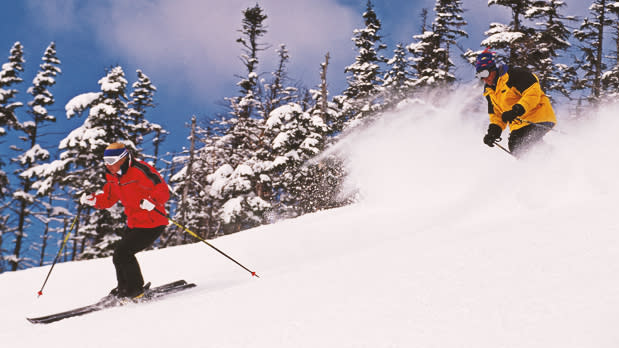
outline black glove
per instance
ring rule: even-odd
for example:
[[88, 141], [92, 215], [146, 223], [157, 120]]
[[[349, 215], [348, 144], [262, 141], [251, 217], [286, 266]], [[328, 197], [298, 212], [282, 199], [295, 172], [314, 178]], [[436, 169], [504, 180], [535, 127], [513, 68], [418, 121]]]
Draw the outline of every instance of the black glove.
[[501, 117], [503, 122], [507, 123], [511, 122], [516, 118], [524, 114], [525, 113], [525, 109], [519, 104], [515, 104], [512, 108], [512, 109], [503, 113], [502, 113]]
[[487, 134], [484, 136], [483, 141], [487, 146], [493, 147], [495, 142], [499, 139], [502, 132], [502, 131], [501, 127], [495, 124], [490, 124], [488, 128]]

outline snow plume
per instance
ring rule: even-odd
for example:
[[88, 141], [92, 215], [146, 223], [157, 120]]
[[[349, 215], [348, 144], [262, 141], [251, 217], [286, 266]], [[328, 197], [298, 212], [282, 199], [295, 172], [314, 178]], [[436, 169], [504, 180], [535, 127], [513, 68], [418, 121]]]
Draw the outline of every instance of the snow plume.
[[[538, 211], [551, 212], [558, 207], [565, 207], [602, 194], [618, 193], [619, 164], [608, 153], [619, 145], [613, 130], [619, 126], [617, 118], [617, 105], [612, 105], [572, 122], [561, 116], [566, 114], [558, 111], [559, 120], [556, 130], [546, 135], [544, 144], [531, 151], [524, 159], [517, 160], [497, 147], [489, 148], [481, 142], [488, 125], [485, 100], [480, 94], [481, 87], [475, 84], [462, 86], [454, 93], [434, 92], [420, 99], [409, 100], [395, 111], [385, 113], [372, 126], [345, 136], [333, 149], [347, 160], [349, 175], [347, 179], [348, 187], [360, 193], [361, 203], [380, 209], [400, 210], [412, 217], [435, 217], [447, 215], [470, 216], [476, 213], [481, 217], [500, 211], [511, 218]], [[506, 147], [509, 132], [505, 129], [501, 144]]]

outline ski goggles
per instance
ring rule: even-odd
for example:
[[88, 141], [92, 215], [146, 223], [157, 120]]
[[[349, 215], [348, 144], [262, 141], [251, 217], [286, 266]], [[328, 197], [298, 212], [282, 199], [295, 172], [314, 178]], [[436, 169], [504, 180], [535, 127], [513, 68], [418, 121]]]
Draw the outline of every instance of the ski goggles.
[[483, 79], [487, 78], [490, 74], [490, 71], [486, 69], [481, 71], [480, 71], [475, 74], [477, 75], [475, 75], [477, 79]]
[[118, 149], [106, 149], [104, 152], [104, 161], [106, 165], [113, 165], [117, 163], [128, 154], [128, 150], [125, 148], [122, 148]]

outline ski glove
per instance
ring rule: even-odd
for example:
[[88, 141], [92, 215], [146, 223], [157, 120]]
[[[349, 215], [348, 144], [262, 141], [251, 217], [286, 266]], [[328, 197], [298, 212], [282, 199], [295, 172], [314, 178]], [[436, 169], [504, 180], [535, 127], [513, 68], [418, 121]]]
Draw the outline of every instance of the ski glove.
[[501, 117], [503, 122], [507, 123], [511, 122], [518, 117], [524, 114], [525, 113], [525, 109], [519, 104], [515, 104], [512, 108], [512, 109], [503, 113], [502, 113]]
[[81, 197], [80, 198], [80, 202], [83, 206], [84, 205], [94, 206], [96, 202], [96, 199], [94, 195], [93, 194], [89, 194], [83, 193]]
[[155, 207], [155, 206], [153, 203], [146, 199], [142, 199], [140, 203], [140, 208], [141, 208], [148, 211], [152, 211]]
[[487, 146], [493, 147], [495, 142], [499, 139], [502, 132], [502, 131], [501, 127], [495, 124], [490, 124], [488, 128], [487, 134], [484, 136], [483, 141]]

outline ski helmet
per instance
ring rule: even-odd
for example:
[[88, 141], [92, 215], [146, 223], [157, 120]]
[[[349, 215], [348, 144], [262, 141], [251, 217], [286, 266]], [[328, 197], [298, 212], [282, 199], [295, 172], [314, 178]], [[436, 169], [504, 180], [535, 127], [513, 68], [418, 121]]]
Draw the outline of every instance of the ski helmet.
[[490, 71], [496, 69], [496, 65], [494, 57], [494, 53], [489, 50], [487, 47], [484, 51], [477, 56], [476, 62], [475, 67], [476, 65], [476, 72], [480, 73], [479, 72], [484, 70], [488, 70]]

